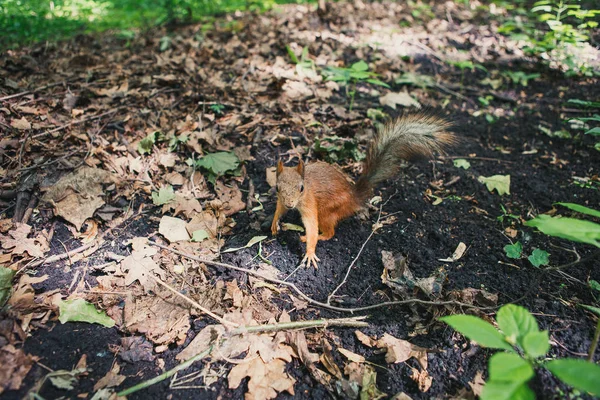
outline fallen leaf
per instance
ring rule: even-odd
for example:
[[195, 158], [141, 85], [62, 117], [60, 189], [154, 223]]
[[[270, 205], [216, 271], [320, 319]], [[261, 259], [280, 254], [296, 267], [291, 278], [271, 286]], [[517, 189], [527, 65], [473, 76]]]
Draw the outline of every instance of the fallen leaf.
[[27, 130], [31, 129], [31, 123], [24, 117], [23, 117], [19, 119], [13, 119], [11, 122], [11, 126], [19, 130]]
[[127, 273], [124, 283], [127, 287], [137, 280], [148, 291], [154, 288], [156, 282], [150, 277], [154, 274], [159, 275], [164, 281], [165, 277], [165, 273], [151, 257], [157, 253], [157, 250], [147, 244], [147, 238], [138, 237], [131, 239], [130, 243], [132, 244], [132, 253], [121, 261], [121, 267], [123, 271]]
[[0, 348], [0, 365], [3, 365], [0, 369], [0, 395], [6, 390], [20, 390], [21, 384], [33, 365], [39, 358], [25, 353], [22, 349], [17, 349], [11, 344], [7, 344]]
[[93, 388], [94, 392], [96, 392], [101, 389], [119, 386], [127, 377], [119, 374], [120, 370], [120, 366], [116, 363], [115, 363], [109, 372], [103, 377], [98, 380], [95, 384]]
[[233, 389], [238, 388], [243, 379], [247, 377], [250, 378], [248, 382], [248, 391], [245, 395], [245, 400], [263, 400], [274, 399], [279, 392], [287, 391], [290, 395], [294, 396], [294, 389], [295, 379], [289, 376], [285, 371], [285, 361], [279, 359], [275, 359], [266, 364], [260, 357], [255, 357], [250, 360], [238, 364], [233, 367], [228, 375], [228, 388]]
[[167, 216], [163, 216], [160, 221], [159, 226], [159, 233], [165, 237], [171, 243], [179, 241], [186, 241], [190, 239], [190, 237], [186, 228], [187, 223], [181, 219]]
[[226, 216], [232, 215], [246, 208], [246, 205], [244, 201], [242, 201], [242, 193], [236, 184], [233, 184], [229, 187], [222, 182], [218, 181], [215, 186], [215, 190], [219, 199], [223, 204], [223, 208]]
[[75, 299], [73, 300], [67, 300], [59, 302], [59, 321], [63, 324], [67, 322], [79, 322], [96, 323], [109, 328], [115, 326], [115, 321], [108, 317], [104, 311], [97, 310], [93, 304], [89, 303], [83, 299]]
[[390, 107], [395, 110], [397, 105], [400, 105], [405, 107], [409, 107], [413, 106], [417, 108], [421, 108], [421, 105], [414, 98], [410, 96], [408, 92], [402, 92], [396, 93], [392, 92], [388, 92], [386, 95], [382, 96], [379, 100], [382, 105]]
[[451, 257], [444, 259], [439, 259], [439, 261], [446, 262], [454, 262], [460, 259], [464, 254], [467, 249], [467, 246], [462, 242], [460, 242], [455, 250], [451, 256]]
[[0, 242], [3, 249], [10, 250], [12, 254], [19, 255], [26, 253], [33, 257], [41, 258], [48, 249], [46, 243], [41, 243], [41, 239], [28, 238], [32, 228], [26, 224], [17, 224], [16, 228], [10, 231], [7, 236], [0, 234]]
[[407, 341], [396, 338], [389, 334], [385, 333], [382, 338], [377, 341], [377, 347], [387, 350], [386, 351], [385, 359], [387, 363], [400, 363], [405, 361], [412, 357], [416, 359], [425, 371], [427, 368], [427, 349], [414, 345]]
[[478, 177], [478, 181], [485, 184], [489, 192], [493, 192], [495, 189], [499, 195], [510, 194], [510, 175], [493, 175], [495, 176], [486, 177], [482, 176]]

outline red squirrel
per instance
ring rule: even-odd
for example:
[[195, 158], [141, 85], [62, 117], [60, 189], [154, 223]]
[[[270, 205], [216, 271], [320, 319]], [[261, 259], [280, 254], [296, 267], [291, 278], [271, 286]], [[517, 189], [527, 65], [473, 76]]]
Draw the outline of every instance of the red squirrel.
[[296, 167], [284, 167], [280, 159], [277, 165], [277, 204], [271, 227], [272, 234], [276, 235], [279, 229], [278, 221], [287, 210], [295, 208], [299, 210], [307, 234], [301, 237], [301, 241], [306, 242], [306, 252], [301, 264], [312, 265], [317, 269], [320, 259], [314, 254], [318, 240], [327, 240], [333, 237], [337, 223], [359, 211], [371, 195], [374, 187], [379, 183], [394, 176], [398, 171], [402, 160], [409, 160], [421, 157], [431, 158], [434, 152], [439, 152], [456, 141], [455, 135], [446, 129], [451, 125], [446, 121], [436, 116], [420, 113], [401, 117], [377, 131], [369, 146], [361, 175], [355, 184], [350, 183], [345, 175], [333, 166], [324, 162], [316, 162], [305, 165], [302, 159]]

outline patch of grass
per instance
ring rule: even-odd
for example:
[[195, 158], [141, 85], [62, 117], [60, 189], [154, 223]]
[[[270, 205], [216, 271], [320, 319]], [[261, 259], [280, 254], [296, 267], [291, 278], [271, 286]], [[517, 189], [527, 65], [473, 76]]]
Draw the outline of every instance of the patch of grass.
[[58, 40], [68, 38], [78, 34], [99, 32], [112, 29], [123, 32], [127, 36], [135, 29], [143, 29], [171, 22], [192, 22], [202, 20], [203, 17], [239, 10], [268, 10], [277, 4], [290, 3], [307, 3], [311, 0], [298, 0], [294, 1], [278, 0], [139, 0], [56, 0], [52, 1], [42, 0], [1, 0], [0, 7], [0, 49], [8, 49], [46, 40]]

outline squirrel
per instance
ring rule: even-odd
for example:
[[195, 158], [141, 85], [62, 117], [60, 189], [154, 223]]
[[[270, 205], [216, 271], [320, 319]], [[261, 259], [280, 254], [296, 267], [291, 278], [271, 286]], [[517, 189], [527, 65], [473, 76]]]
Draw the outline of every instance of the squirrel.
[[301, 264], [312, 265], [317, 269], [320, 261], [315, 252], [318, 240], [327, 240], [333, 237], [337, 223], [359, 211], [370, 197], [374, 188], [377, 184], [394, 176], [398, 171], [402, 160], [412, 160], [416, 158], [431, 158], [434, 152], [441, 152], [448, 146], [456, 143], [456, 136], [446, 130], [451, 126], [446, 120], [430, 114], [418, 113], [403, 116], [379, 129], [370, 143], [361, 174], [355, 185], [349, 182], [346, 175], [330, 164], [319, 161], [305, 165], [302, 159], [296, 167], [285, 167], [280, 159], [277, 164], [276, 174], [277, 204], [271, 227], [272, 234], [276, 235], [279, 229], [278, 221], [287, 210], [295, 208], [299, 210], [307, 234], [299, 239], [306, 244], [306, 252]]

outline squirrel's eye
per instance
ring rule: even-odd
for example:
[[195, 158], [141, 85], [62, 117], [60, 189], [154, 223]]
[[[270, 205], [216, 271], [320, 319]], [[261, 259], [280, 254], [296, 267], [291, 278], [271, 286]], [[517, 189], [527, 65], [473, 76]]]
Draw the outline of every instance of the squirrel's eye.
[[304, 188], [304, 187], [303, 183], [300, 183], [299, 188], [300, 192], [303, 192]]

